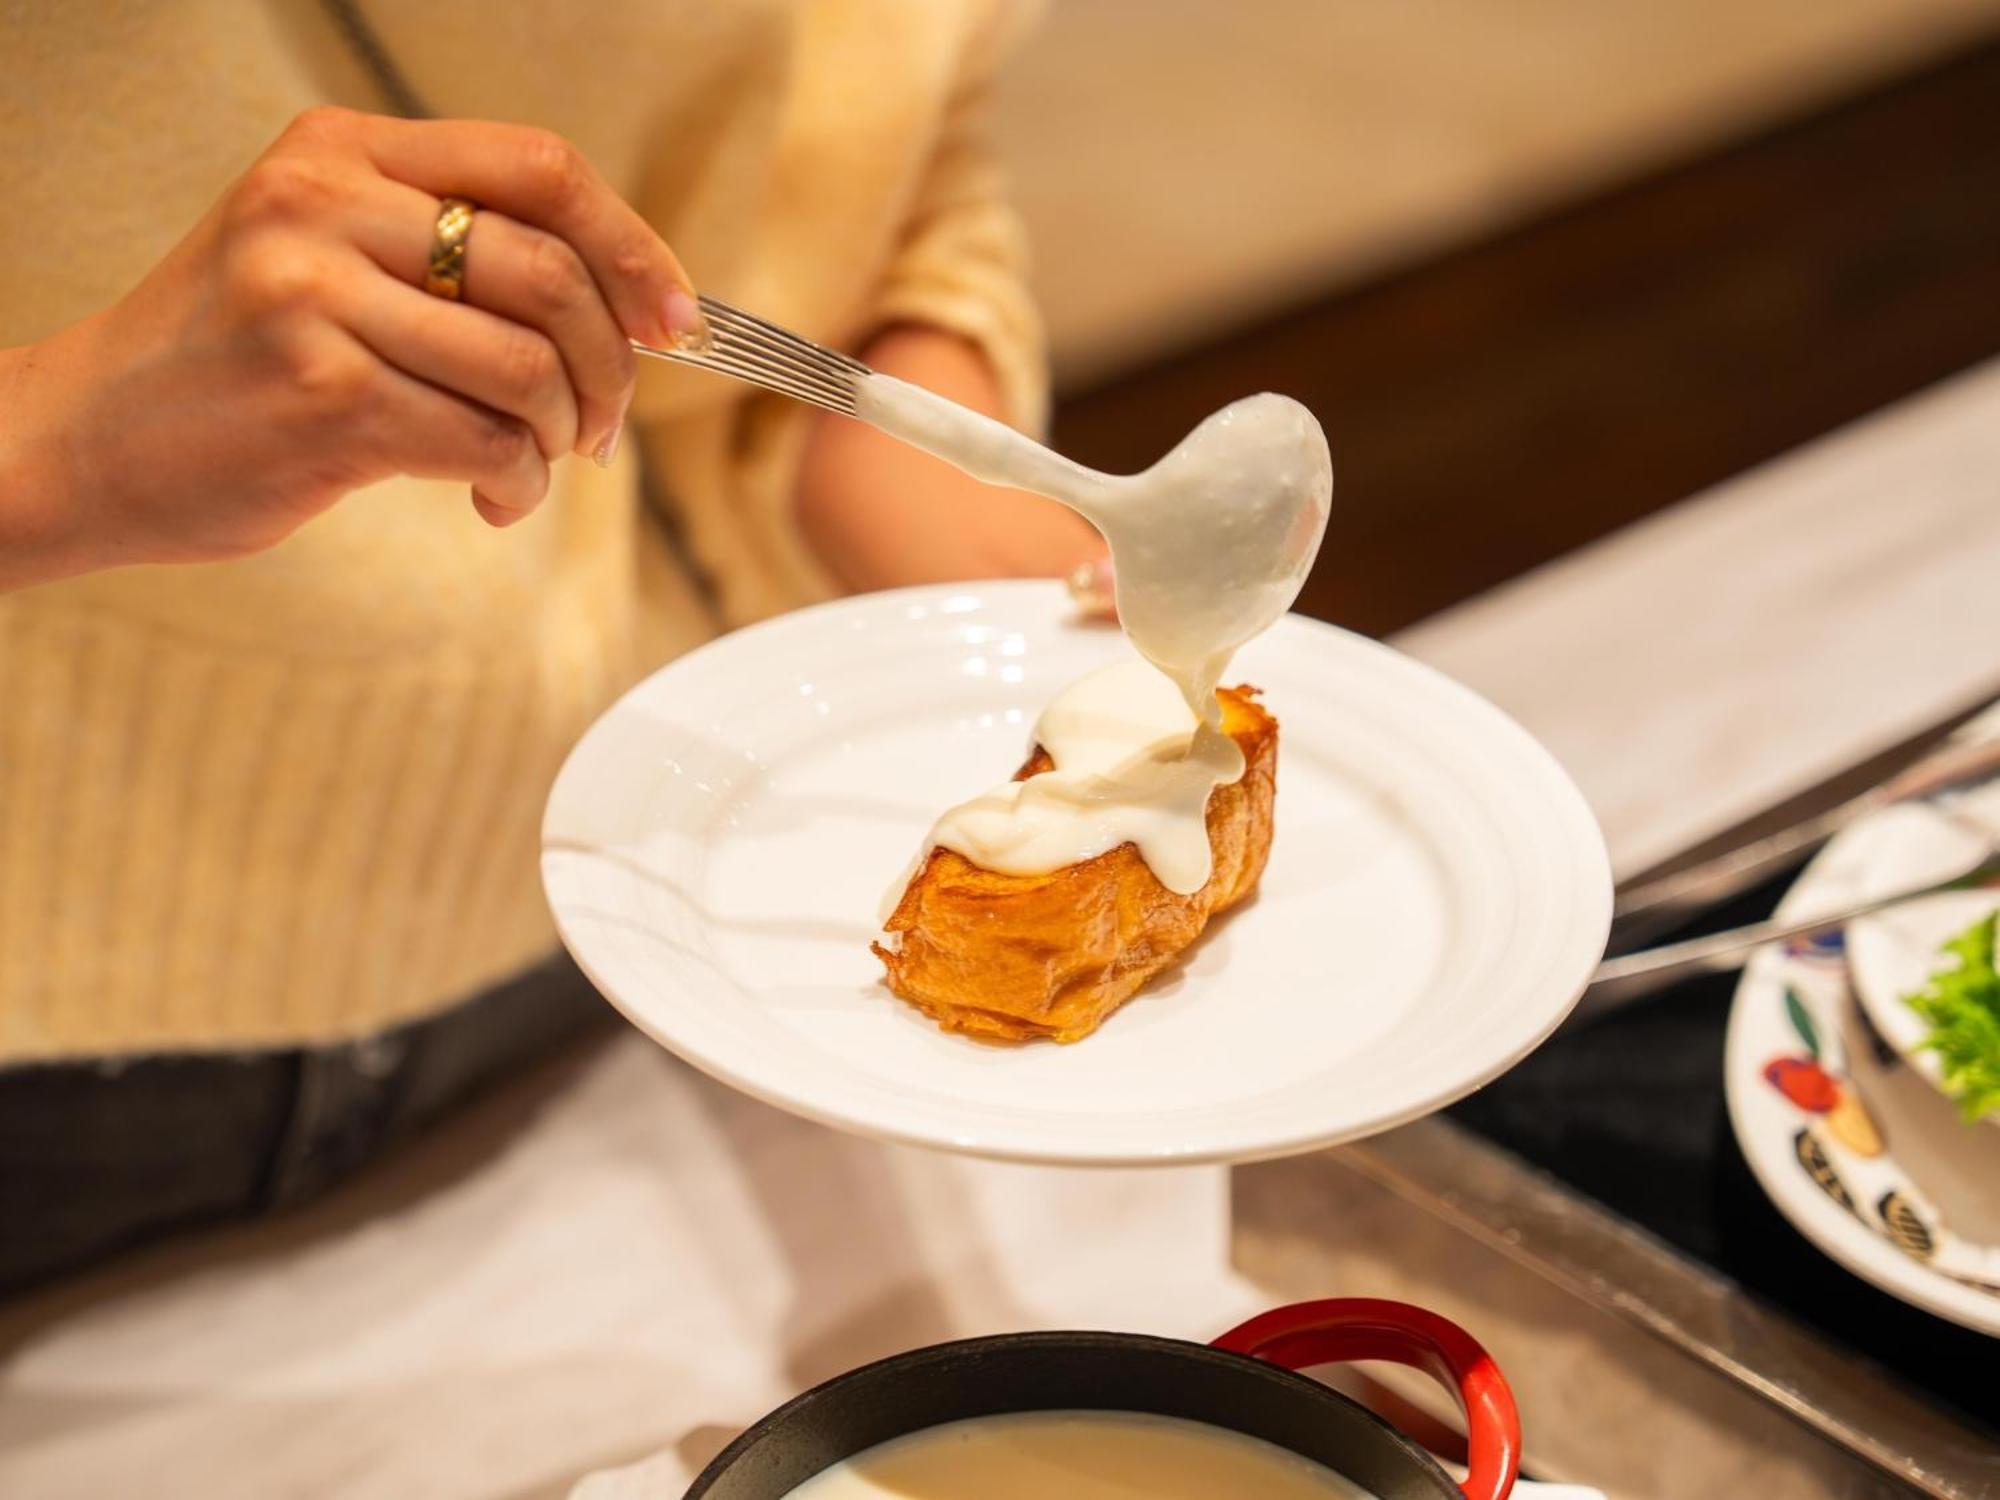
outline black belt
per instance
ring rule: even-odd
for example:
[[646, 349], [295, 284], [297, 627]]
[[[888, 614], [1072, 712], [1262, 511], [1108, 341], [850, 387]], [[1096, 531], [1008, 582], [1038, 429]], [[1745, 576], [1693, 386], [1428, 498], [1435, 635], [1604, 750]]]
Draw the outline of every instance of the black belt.
[[0, 1292], [20, 1288], [173, 1229], [251, 1215], [305, 1201], [510, 1071], [614, 1019], [567, 957], [559, 955], [478, 998], [440, 1015], [340, 1046], [230, 1054], [151, 1055], [127, 1060], [34, 1064], [0, 1070]]

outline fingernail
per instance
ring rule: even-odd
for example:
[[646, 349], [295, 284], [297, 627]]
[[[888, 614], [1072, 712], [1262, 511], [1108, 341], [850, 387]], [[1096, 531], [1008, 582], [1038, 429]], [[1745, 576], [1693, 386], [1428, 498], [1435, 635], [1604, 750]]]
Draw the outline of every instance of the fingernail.
[[593, 459], [598, 467], [608, 469], [614, 461], [620, 444], [625, 417], [625, 408], [621, 408], [618, 418], [611, 429], [593, 451]]
[[670, 344], [682, 350], [703, 350], [710, 346], [711, 336], [707, 322], [694, 296], [684, 288], [674, 287], [665, 295], [664, 320]]

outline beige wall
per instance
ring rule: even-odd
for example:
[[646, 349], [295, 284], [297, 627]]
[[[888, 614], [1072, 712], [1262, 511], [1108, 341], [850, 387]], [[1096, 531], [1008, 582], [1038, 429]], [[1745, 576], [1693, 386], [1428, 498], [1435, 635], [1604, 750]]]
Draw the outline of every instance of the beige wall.
[[1073, 385], [1419, 250], [1504, 221], [1604, 180], [1717, 140], [2000, 28], [2000, 0], [1051, 0], [1045, 20], [1001, 85], [996, 126], [1037, 245], [1039, 289], [1055, 335], [1059, 376]]

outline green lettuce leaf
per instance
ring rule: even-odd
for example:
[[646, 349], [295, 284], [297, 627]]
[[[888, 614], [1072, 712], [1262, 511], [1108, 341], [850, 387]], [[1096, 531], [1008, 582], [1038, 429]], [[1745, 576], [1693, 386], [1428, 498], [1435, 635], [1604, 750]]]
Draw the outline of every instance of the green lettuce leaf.
[[1996, 928], [2000, 926], [2000, 911], [1973, 924], [1943, 945], [1941, 954], [1958, 959], [1956, 965], [1940, 968], [1920, 991], [1906, 997], [1906, 1002], [1932, 1028], [1922, 1048], [1936, 1054], [1941, 1063], [1943, 1090], [1957, 1101], [1962, 1115], [1970, 1123], [2000, 1109], [2000, 969], [1995, 969]]

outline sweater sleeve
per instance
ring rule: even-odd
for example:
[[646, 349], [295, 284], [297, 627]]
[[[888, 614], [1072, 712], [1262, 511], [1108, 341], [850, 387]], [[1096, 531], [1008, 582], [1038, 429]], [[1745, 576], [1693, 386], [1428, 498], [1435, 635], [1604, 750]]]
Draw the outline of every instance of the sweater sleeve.
[[[931, 145], [896, 193], [897, 208], [872, 250], [850, 242], [811, 247], [820, 265], [802, 265], [789, 245], [776, 256], [798, 275], [793, 285], [772, 279], [727, 295], [811, 334], [858, 349], [876, 332], [894, 325], [925, 325], [958, 334], [980, 349], [996, 373], [1011, 422], [1033, 433], [1042, 431], [1048, 406], [1042, 330], [1026, 285], [1026, 241], [986, 138], [985, 117], [990, 81], [1029, 8], [1004, 1], [977, 9], [983, 17], [959, 42], [949, 81], [931, 108]], [[644, 385], [635, 413], [658, 500], [692, 568], [705, 582], [719, 624], [728, 628], [835, 595], [840, 589], [798, 529], [793, 502], [801, 454], [817, 413], [782, 398], [755, 393], [734, 394], [727, 405], [677, 413], [674, 399], [648, 401]], [[865, 270], [844, 292], [799, 284], [827, 274], [826, 261]], [[691, 372], [652, 368], [641, 374], [661, 388]]]
[[979, 348], [996, 371], [1011, 424], [1039, 437], [1045, 430], [1049, 402], [1043, 327], [1027, 286], [1028, 257], [1025, 233], [1008, 199], [1003, 173], [988, 141], [986, 114], [992, 76], [1017, 27], [996, 22], [971, 46], [959, 84], [948, 105], [935, 152], [913, 198], [901, 240], [887, 266], [875, 299], [873, 328], [908, 322], [959, 334]]

